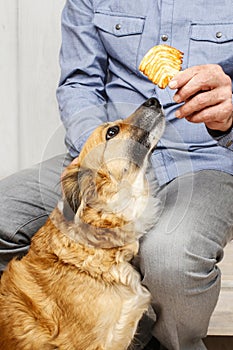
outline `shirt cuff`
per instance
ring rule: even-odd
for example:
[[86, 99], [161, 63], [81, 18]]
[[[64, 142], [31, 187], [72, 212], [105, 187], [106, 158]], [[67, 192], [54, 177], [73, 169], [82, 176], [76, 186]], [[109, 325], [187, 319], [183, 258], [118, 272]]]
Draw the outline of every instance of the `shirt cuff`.
[[207, 128], [208, 133], [217, 141], [220, 146], [230, 149], [232, 152], [233, 150], [233, 124], [230, 129], [229, 129], [225, 132], [214, 130]]

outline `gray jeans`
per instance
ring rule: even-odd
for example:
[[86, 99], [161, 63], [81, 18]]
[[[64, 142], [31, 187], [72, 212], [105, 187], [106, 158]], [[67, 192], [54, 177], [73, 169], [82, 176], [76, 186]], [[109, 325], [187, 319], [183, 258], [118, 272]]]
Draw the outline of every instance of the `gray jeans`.
[[[152, 326], [151, 332], [168, 350], [200, 350], [206, 348], [201, 340], [206, 336], [209, 320], [217, 301], [220, 287], [220, 273], [217, 263], [222, 259], [224, 246], [233, 238], [233, 176], [221, 172], [209, 170], [187, 175], [177, 179], [162, 187], [159, 194], [161, 199], [161, 212], [158, 223], [154, 229], [143, 238], [140, 247], [139, 261], [144, 283], [150, 290], [153, 297], [152, 306], [157, 316], [157, 320]], [[0, 182], [0, 270], [4, 269], [6, 265], [13, 256], [23, 256], [29, 248], [31, 237], [45, 221], [61, 196], [60, 183], [60, 177], [64, 167], [71, 161], [71, 157], [61, 155], [34, 167], [20, 172], [5, 179]]]

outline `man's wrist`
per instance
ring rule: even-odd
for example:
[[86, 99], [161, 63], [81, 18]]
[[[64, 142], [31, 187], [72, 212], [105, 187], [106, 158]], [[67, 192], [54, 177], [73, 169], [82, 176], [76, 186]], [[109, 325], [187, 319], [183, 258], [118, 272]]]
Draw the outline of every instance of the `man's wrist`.
[[224, 132], [222, 131], [210, 129], [206, 127], [208, 132], [218, 143], [218, 145], [226, 148], [232, 151], [233, 151], [233, 124], [229, 129]]
[[211, 129], [207, 127], [206, 127], [208, 132], [213, 138], [217, 140], [229, 134], [231, 131], [233, 127], [233, 123], [230, 128], [225, 131], [223, 131]]

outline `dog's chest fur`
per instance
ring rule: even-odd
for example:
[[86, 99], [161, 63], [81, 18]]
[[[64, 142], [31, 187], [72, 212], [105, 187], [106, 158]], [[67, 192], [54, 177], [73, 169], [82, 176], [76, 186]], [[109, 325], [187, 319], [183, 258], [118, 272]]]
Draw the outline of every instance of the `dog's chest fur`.
[[[32, 242], [31, 248], [27, 256], [20, 261], [14, 260], [9, 266], [9, 274], [4, 274], [1, 284], [0, 303], [4, 307], [0, 310], [1, 348], [5, 350], [16, 348], [20, 350], [38, 349], [37, 345], [39, 340], [41, 349], [81, 350], [108, 349], [114, 350], [125, 349], [125, 344], [131, 340], [135, 331], [138, 320], [143, 312], [147, 309], [150, 298], [149, 292], [140, 284], [140, 276], [128, 262], [138, 248], [136, 242], [121, 250], [114, 248], [105, 250], [86, 247], [71, 240], [59, 230], [59, 226], [65, 229], [59, 212], [56, 208], [52, 217], [53, 223], [50, 218], [47, 223], [36, 235]], [[12, 330], [11, 341], [4, 342], [4, 331], [8, 332], [9, 324]], [[14, 343], [18, 327], [25, 329], [18, 343]], [[7, 287], [12, 284], [14, 279], [14, 289]], [[6, 293], [8, 298], [1, 302]]]

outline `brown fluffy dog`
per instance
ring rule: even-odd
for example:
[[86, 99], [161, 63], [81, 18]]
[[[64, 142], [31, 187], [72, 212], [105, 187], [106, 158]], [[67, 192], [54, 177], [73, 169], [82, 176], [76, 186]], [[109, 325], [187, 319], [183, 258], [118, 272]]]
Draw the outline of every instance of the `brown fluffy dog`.
[[120, 350], [127, 349], [135, 333], [138, 322], [150, 301], [150, 295], [146, 288], [141, 285], [139, 274], [129, 262], [138, 251], [138, 239], [154, 225], [159, 200], [155, 199], [156, 183], [149, 164], [149, 156], [162, 134], [164, 127], [164, 117], [158, 101], [152, 98], [147, 101], [127, 119], [105, 124], [97, 128], [89, 138], [79, 156], [66, 170], [62, 179], [64, 198], [53, 212], [47, 222], [37, 233], [32, 240], [28, 254], [20, 260], [15, 259], [9, 263], [7, 270], [3, 274], [0, 282], [0, 350], [48, 350], [52, 349], [69, 350]]

